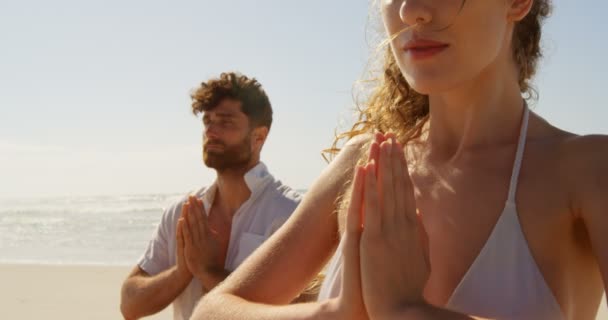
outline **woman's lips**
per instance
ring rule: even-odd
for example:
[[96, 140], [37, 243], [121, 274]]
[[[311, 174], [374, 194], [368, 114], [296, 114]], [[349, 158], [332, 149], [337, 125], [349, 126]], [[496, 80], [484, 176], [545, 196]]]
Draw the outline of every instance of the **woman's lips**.
[[402, 49], [414, 59], [423, 59], [432, 57], [442, 52], [450, 46], [448, 44], [430, 40], [421, 39], [417, 39], [408, 42]]

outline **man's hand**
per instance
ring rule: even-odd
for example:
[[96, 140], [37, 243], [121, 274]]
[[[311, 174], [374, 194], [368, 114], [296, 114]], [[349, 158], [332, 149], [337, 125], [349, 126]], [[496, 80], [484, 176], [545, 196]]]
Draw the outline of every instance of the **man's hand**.
[[221, 247], [216, 234], [209, 227], [207, 219], [207, 215], [204, 209], [202, 201], [191, 196], [188, 201], [184, 204], [182, 211], [182, 216], [178, 222], [178, 235], [183, 234], [184, 249], [183, 252], [184, 260], [188, 270], [201, 281], [208, 291], [212, 288], [225, 277], [223, 262], [221, 260]]
[[184, 226], [185, 221], [180, 218], [177, 223], [176, 238], [176, 264], [177, 274], [184, 277], [192, 279], [192, 274], [189, 269], [185, 257], [185, 243], [183, 231], [184, 230]]

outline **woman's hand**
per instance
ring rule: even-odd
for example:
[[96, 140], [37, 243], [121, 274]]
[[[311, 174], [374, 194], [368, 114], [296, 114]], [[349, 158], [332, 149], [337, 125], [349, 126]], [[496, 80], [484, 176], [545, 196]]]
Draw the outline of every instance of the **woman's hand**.
[[[337, 318], [342, 319], [369, 319], [363, 301], [361, 283], [361, 273], [360, 244], [363, 222], [362, 217], [363, 201], [362, 203], [366, 172], [368, 165], [364, 166], [358, 166], [355, 168], [353, 185], [349, 207], [346, 218], [346, 229], [344, 235], [343, 255], [344, 261], [342, 273], [342, 283], [341, 294], [335, 301], [337, 312]], [[379, 157], [379, 143], [382, 143], [385, 139], [384, 135], [376, 133], [374, 141], [370, 147], [368, 162], [372, 162]]]
[[[336, 310], [336, 318], [343, 319], [353, 319], [362, 320], [369, 319], [363, 301], [361, 284], [360, 261], [360, 241], [362, 228], [361, 219], [361, 201], [350, 203], [346, 221], [346, 230], [344, 234], [343, 256], [342, 282], [341, 295], [335, 300]], [[355, 172], [354, 184], [351, 199], [360, 199], [362, 194], [365, 177], [365, 170], [361, 167], [356, 167]]]
[[[349, 211], [349, 218], [354, 221], [357, 216], [363, 217], [363, 227], [360, 240], [360, 266], [362, 296], [368, 314], [371, 319], [386, 319], [393, 314], [397, 314], [409, 305], [424, 303], [423, 290], [428, 279], [430, 271], [428, 255], [428, 239], [423, 225], [417, 214], [413, 188], [402, 146], [395, 141], [394, 137], [389, 135], [387, 140], [380, 144], [377, 160], [372, 158], [367, 166], [363, 169], [358, 168], [359, 181], [364, 172], [365, 180], [362, 186], [363, 190], [354, 191], [351, 207], [356, 209], [361, 203], [362, 215]], [[372, 145], [371, 151], [378, 146]]]

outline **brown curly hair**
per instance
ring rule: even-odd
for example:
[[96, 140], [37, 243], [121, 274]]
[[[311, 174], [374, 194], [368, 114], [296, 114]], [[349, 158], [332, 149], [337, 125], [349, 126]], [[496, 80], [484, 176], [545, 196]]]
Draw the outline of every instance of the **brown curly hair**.
[[192, 101], [192, 111], [195, 115], [214, 109], [223, 99], [233, 99], [241, 102], [241, 111], [246, 114], [250, 122], [252, 128], [263, 126], [270, 128], [272, 123], [272, 119], [273, 111], [268, 97], [261, 85], [255, 78], [251, 78], [236, 72], [227, 72], [221, 74], [219, 78], [215, 78], [202, 83], [191, 95]]
[[[413, 90], [402, 75], [390, 47], [387, 46], [384, 56], [384, 62], [381, 75], [371, 80], [363, 81], [367, 84], [372, 86], [370, 93], [362, 104], [358, 106], [358, 119], [351, 129], [336, 136], [331, 148], [324, 150], [324, 154], [334, 155], [339, 152], [338, 143], [364, 133], [370, 133], [376, 131], [384, 133], [394, 132], [398, 141], [404, 145], [409, 141], [420, 136], [422, 128], [428, 119], [429, 109], [429, 97]], [[528, 98], [534, 97], [534, 90], [531, 84], [531, 79], [535, 74], [538, 62], [542, 55], [540, 43], [542, 24], [546, 18], [550, 15], [552, 7], [551, 0], [534, 0], [533, 5], [528, 15], [516, 24], [513, 35], [512, 49], [514, 59], [519, 70], [519, 84], [522, 93]]]

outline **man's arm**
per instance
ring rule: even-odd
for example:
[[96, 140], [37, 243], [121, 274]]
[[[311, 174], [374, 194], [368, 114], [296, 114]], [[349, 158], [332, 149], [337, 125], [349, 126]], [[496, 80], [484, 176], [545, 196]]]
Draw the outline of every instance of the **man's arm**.
[[[155, 238], [150, 243], [144, 258], [133, 270], [123, 284], [121, 292], [121, 312], [126, 320], [136, 319], [159, 312], [175, 300], [188, 285], [193, 277], [185, 262], [184, 251], [184, 241], [182, 229], [178, 226], [174, 235], [176, 246], [176, 263], [173, 267], [168, 265], [168, 237], [173, 235], [168, 231], [174, 228], [170, 222], [174, 214], [180, 210], [179, 206], [174, 206], [164, 213], [162, 222], [158, 227]], [[153, 276], [146, 272], [143, 268], [155, 270]]]
[[138, 266], [136, 266], [123, 284], [121, 292], [121, 303], [120, 307], [124, 318], [128, 320], [138, 319], [142, 317], [154, 314], [162, 310], [175, 300], [188, 285], [193, 278], [190, 274], [182, 272], [175, 266], [152, 277]]

